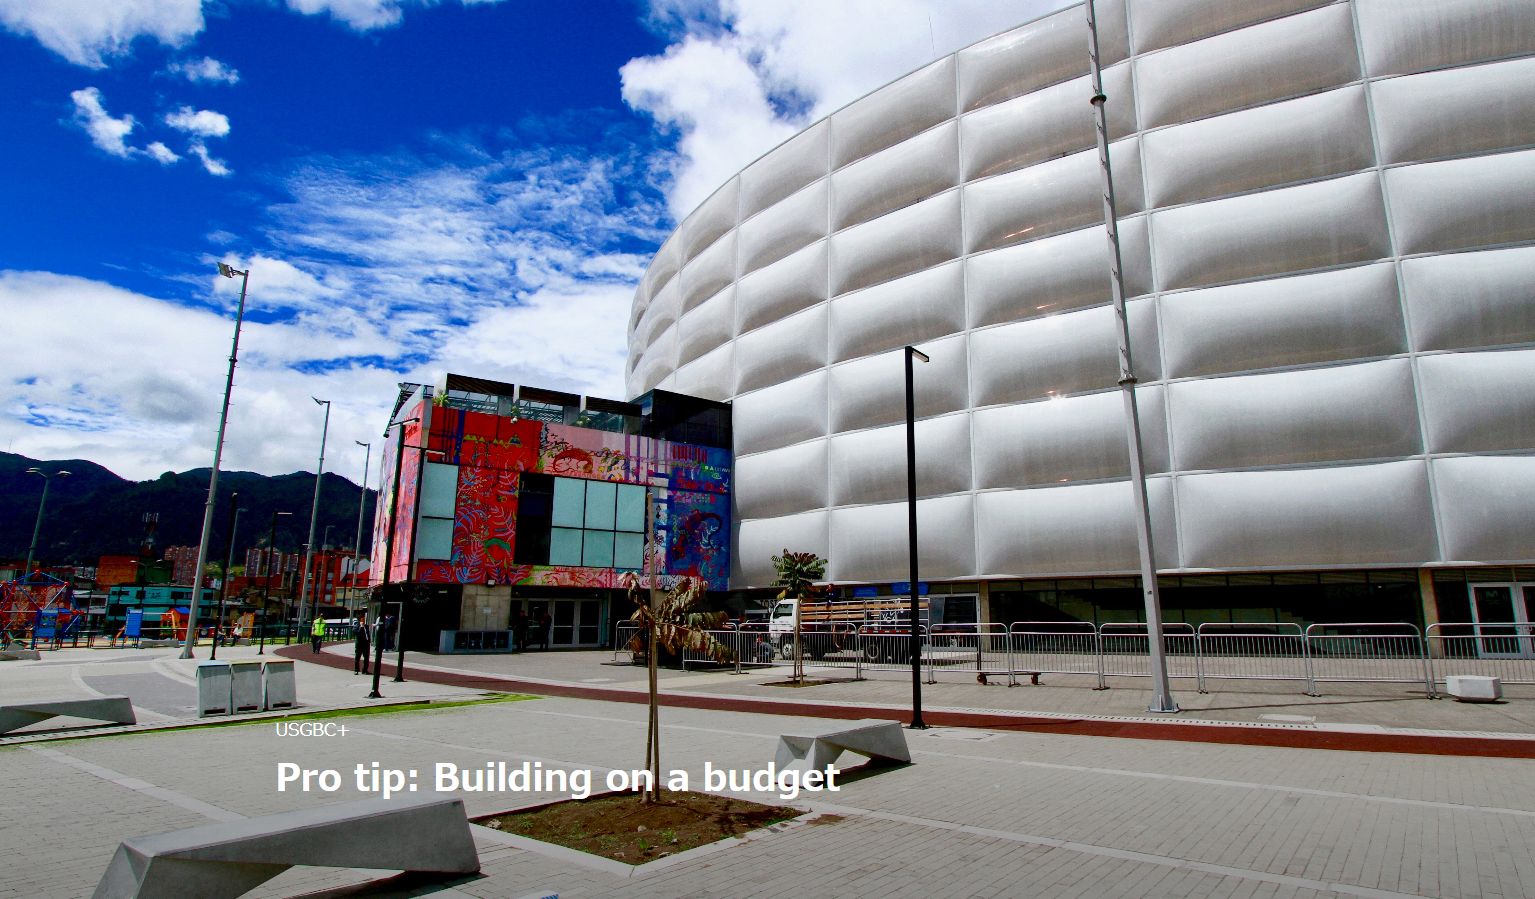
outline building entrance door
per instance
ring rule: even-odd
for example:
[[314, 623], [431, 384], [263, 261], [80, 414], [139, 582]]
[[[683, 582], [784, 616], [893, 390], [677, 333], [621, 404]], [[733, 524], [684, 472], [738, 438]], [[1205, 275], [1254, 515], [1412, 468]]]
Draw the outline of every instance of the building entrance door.
[[1471, 593], [1473, 618], [1478, 625], [1476, 642], [1479, 656], [1489, 658], [1535, 658], [1535, 624], [1531, 623], [1529, 600], [1535, 585], [1507, 584], [1468, 584]]

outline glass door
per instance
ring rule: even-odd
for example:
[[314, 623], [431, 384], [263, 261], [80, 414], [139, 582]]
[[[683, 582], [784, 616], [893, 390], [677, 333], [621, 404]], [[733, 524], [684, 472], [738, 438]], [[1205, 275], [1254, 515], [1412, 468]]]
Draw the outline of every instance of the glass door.
[[1530, 658], [1535, 656], [1532, 652], [1532, 627], [1526, 593], [1525, 585], [1511, 584], [1468, 584], [1471, 592], [1473, 619], [1480, 626], [1476, 628], [1478, 654], [1485, 658]]

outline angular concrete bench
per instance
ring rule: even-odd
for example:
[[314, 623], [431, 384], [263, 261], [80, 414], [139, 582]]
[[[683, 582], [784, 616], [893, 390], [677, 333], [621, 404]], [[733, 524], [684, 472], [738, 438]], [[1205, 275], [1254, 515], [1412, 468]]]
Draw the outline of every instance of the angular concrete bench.
[[77, 698], [29, 703], [17, 703], [0, 705], [0, 735], [54, 717], [66, 716], [98, 720], [120, 724], [135, 724], [136, 720], [129, 697], [118, 695], [88, 698]]
[[911, 759], [902, 727], [898, 722], [876, 719], [861, 719], [805, 729], [781, 735], [774, 764], [780, 769], [800, 760], [806, 760], [809, 769], [823, 769], [834, 761], [846, 750], [876, 759], [910, 763]]
[[367, 868], [470, 875], [480, 867], [462, 800], [432, 797], [422, 800], [402, 798], [360, 800], [124, 840], [109, 864], [95, 892], [94, 899], [184, 899], [234, 899], [295, 865]]
[[0, 650], [0, 661], [40, 660], [41, 656], [39, 651], [33, 649], [15, 648]]

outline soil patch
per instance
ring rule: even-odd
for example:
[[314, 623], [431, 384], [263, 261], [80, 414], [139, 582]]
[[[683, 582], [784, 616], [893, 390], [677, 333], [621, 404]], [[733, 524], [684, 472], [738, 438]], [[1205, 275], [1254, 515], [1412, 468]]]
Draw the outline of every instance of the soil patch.
[[795, 808], [769, 806], [733, 798], [688, 792], [663, 794], [664, 802], [644, 804], [639, 794], [628, 793], [562, 802], [526, 811], [474, 818], [474, 823], [509, 833], [636, 865], [791, 819], [803, 813]]
[[791, 680], [781, 681], [763, 682], [761, 686], [794, 687], [792, 688], [815, 686], [849, 682], [845, 679], [807, 679], [797, 683]]

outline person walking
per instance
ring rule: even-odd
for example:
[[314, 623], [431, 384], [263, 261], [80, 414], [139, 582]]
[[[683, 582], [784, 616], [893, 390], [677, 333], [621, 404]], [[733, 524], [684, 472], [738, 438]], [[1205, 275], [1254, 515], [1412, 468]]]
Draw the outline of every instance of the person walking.
[[365, 613], [360, 613], [357, 617], [354, 638], [354, 674], [369, 675], [369, 659], [371, 647], [371, 636], [367, 625]]
[[514, 611], [512, 622], [513, 642], [516, 651], [521, 652], [526, 650], [528, 631], [528, 618], [520, 607]]
[[320, 654], [322, 645], [326, 632], [326, 622], [324, 618], [317, 615], [313, 620], [311, 631], [312, 645], [313, 653]]
[[541, 646], [544, 651], [548, 651], [550, 642], [552, 625], [552, 617], [547, 610], [542, 613], [538, 622], [538, 636]]

